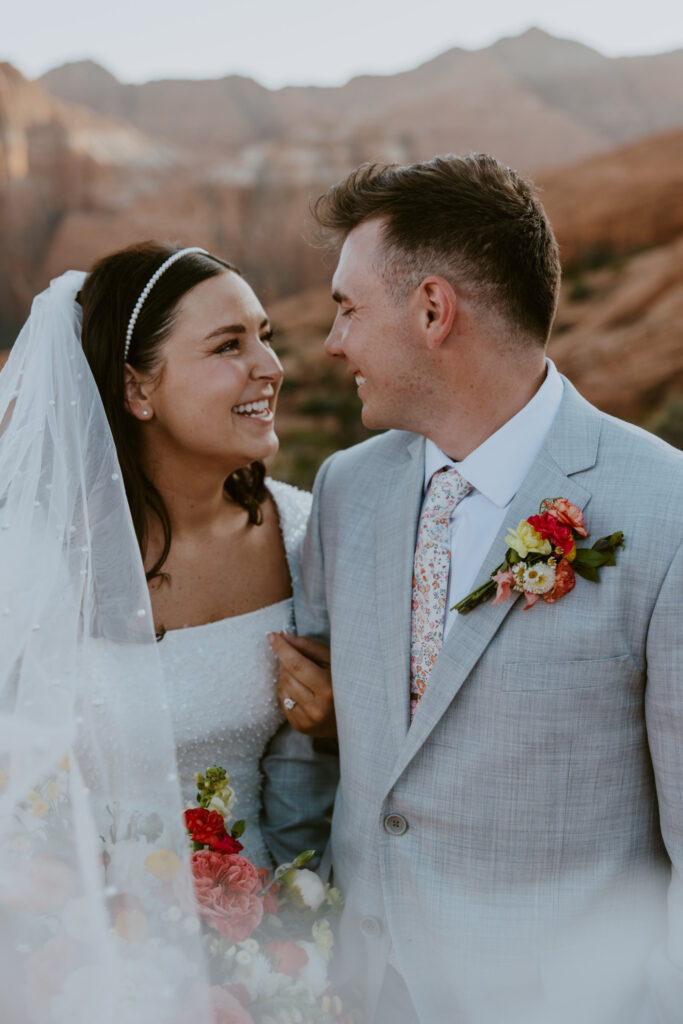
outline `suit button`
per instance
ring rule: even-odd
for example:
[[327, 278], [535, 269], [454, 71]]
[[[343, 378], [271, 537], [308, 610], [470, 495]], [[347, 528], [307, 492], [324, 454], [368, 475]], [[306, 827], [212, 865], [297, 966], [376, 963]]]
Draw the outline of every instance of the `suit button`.
[[360, 925], [362, 933], [367, 937], [376, 938], [380, 937], [382, 930], [382, 924], [377, 918], [371, 917], [364, 917], [362, 920]]
[[397, 836], [402, 835], [408, 830], [408, 824], [406, 819], [400, 814], [393, 813], [386, 816], [383, 823], [385, 831], [390, 834]]

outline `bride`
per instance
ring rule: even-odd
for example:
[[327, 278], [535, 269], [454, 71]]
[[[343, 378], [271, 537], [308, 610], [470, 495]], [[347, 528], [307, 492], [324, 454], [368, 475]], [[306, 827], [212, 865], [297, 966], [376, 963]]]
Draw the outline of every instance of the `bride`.
[[[277, 663], [265, 635], [293, 629], [292, 581], [298, 581], [300, 548], [310, 507], [310, 495], [281, 482], [265, 481], [263, 461], [278, 450], [273, 418], [284, 371], [272, 347], [270, 321], [253, 291], [233, 266], [208, 254], [146, 244], [101, 259], [88, 276], [79, 296], [83, 311], [82, 342], [110, 424], [146, 572], [176, 741], [183, 798], [195, 796], [194, 774], [217, 762], [227, 768], [238, 798], [233, 815], [249, 822], [244, 838], [246, 854], [259, 866], [270, 862], [258, 829], [260, 777], [258, 763], [268, 740], [285, 720], [276, 692]], [[300, 700], [292, 723], [312, 734], [327, 735], [334, 730], [330, 691], [319, 688], [305, 704]], [[325, 648], [308, 640], [309, 653], [325, 659]]]
[[[217, 762], [227, 768], [238, 797], [232, 817], [246, 817], [245, 852], [257, 865], [270, 863], [259, 822], [261, 776], [258, 764], [269, 740], [286, 720], [308, 736], [334, 736], [334, 718], [325, 647], [303, 637], [289, 640], [322, 667], [309, 686], [277, 698], [277, 663], [266, 634], [294, 631], [292, 589], [298, 585], [299, 551], [309, 509], [309, 495], [265, 477], [263, 461], [278, 449], [273, 420], [283, 370], [271, 346], [270, 322], [254, 293], [233, 266], [201, 250], [145, 244], [105, 257], [88, 276], [69, 272], [38, 298], [0, 380], [0, 919], [3, 992], [13, 990], [7, 1021], [165, 1021], [192, 973], [170, 957], [180, 953], [200, 976], [203, 961], [192, 917], [182, 931], [167, 915], [165, 898], [187, 858], [180, 803], [195, 796], [194, 774]], [[311, 836], [302, 835], [299, 848], [318, 844], [332, 795], [330, 778], [310, 797]], [[106, 880], [91, 870], [106, 838]], [[286, 832], [286, 798], [280, 818]]]

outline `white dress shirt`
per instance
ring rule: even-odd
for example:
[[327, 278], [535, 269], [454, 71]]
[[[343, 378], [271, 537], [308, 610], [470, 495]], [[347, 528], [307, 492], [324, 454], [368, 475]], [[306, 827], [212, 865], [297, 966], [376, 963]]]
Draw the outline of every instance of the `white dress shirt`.
[[[454, 466], [473, 487], [473, 491], [458, 504], [450, 521], [450, 538], [451, 554], [448, 595], [444, 626], [444, 637], [458, 614], [449, 609], [472, 590], [475, 579], [504, 520], [509, 506], [540, 450], [562, 400], [564, 384], [553, 362], [548, 359], [546, 378], [537, 392], [523, 408], [462, 461], [456, 464], [430, 440], [426, 441], [423, 505], [432, 475], [443, 466]], [[493, 554], [491, 572], [503, 560], [505, 550]], [[533, 514], [537, 509], [529, 509], [528, 513]]]

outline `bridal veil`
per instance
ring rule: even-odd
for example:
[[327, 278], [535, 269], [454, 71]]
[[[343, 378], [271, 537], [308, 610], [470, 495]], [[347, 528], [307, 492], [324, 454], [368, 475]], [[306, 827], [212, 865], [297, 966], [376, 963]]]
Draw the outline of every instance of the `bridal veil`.
[[199, 926], [194, 910], [174, 746], [146, 582], [113, 441], [100, 397], [81, 347], [78, 292], [86, 275], [69, 271], [38, 296], [0, 377], [0, 974], [4, 1024], [119, 1024], [173, 1024], [184, 1019], [183, 1004], [189, 998], [195, 1024], [211, 1020], [198, 992], [205, 991]]

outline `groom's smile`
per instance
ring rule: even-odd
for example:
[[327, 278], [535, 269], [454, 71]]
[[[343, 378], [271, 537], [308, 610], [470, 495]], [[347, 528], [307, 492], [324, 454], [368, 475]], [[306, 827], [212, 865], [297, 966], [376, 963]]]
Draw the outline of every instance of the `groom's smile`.
[[420, 415], [415, 396], [429, 394], [429, 382], [425, 380], [425, 361], [419, 336], [414, 329], [416, 318], [410, 294], [402, 298], [394, 296], [386, 278], [382, 219], [374, 219], [361, 224], [349, 232], [344, 241], [332, 282], [332, 296], [338, 307], [335, 319], [325, 343], [325, 350], [332, 358], [345, 358], [363, 404], [362, 419], [365, 426], [375, 429], [419, 429], [415, 416]]

